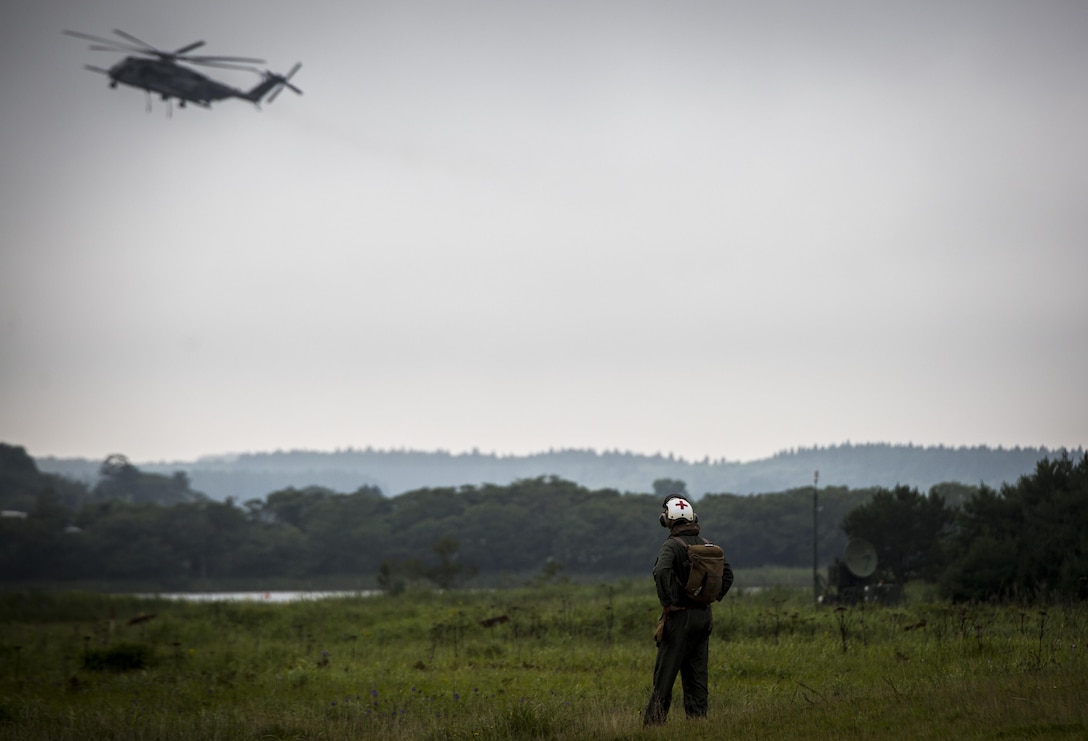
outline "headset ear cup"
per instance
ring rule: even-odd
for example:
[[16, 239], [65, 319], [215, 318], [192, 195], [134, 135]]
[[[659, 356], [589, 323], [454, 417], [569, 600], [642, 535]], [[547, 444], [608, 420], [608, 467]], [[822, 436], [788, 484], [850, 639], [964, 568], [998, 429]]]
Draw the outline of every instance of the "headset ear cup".
[[[664, 511], [659, 515], [659, 522], [661, 526], [666, 528], [670, 527], [670, 524], [666, 518], [666, 512]], [[667, 506], [669, 501], [676, 496], [671, 494], [666, 496], [662, 503], [662, 509], [667, 511]]]

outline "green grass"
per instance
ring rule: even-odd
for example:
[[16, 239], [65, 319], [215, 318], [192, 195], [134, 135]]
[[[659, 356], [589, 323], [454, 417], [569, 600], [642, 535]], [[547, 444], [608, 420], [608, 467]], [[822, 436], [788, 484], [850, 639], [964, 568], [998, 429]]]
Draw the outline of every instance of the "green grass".
[[[896, 607], [813, 608], [810, 591], [782, 589], [732, 596], [716, 608], [712, 640], [710, 716], [694, 724], [683, 719], [679, 685], [669, 725], [644, 731], [640, 714], [649, 695], [654, 649], [650, 636], [657, 611], [651, 585], [640, 581], [601, 586], [559, 585], [542, 588], [337, 598], [276, 605], [253, 603], [194, 603], [77, 593], [28, 592], [0, 595], [0, 739], [402, 739], [589, 739], [722, 738], [1084, 738], [1088, 733], [1088, 672], [1083, 647], [1088, 624], [1088, 607], [961, 607], [915, 601]], [[502, 616], [508, 618], [485, 628], [481, 621]]]

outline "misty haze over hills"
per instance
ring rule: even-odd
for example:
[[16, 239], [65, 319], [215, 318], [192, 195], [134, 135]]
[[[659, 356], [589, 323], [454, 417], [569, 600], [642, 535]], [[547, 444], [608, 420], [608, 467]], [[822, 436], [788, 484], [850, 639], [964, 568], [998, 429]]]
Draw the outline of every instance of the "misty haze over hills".
[[[997, 488], [1033, 471], [1037, 461], [1061, 454], [1048, 448], [930, 447], [876, 443], [848, 444], [783, 451], [767, 459], [745, 462], [706, 459], [697, 463], [668, 455], [646, 455], [627, 452], [566, 449], [521, 456], [474, 452], [460, 454], [401, 450], [348, 449], [329, 452], [299, 450], [203, 457], [194, 461], [132, 463], [145, 472], [168, 474], [181, 471], [188, 476], [192, 488], [219, 501], [231, 496], [240, 501], [264, 497], [269, 493], [291, 487], [318, 486], [349, 494], [362, 486], [378, 486], [387, 497], [418, 489], [488, 484], [504, 485], [520, 479], [555, 476], [592, 489], [613, 489], [627, 493], [652, 493], [656, 479], [677, 479], [686, 483], [688, 493], [697, 498], [708, 493], [754, 494], [785, 491], [813, 485], [815, 471], [819, 472], [818, 486], [858, 487], [909, 485], [924, 493], [938, 483], [984, 484]], [[41, 471], [93, 483], [102, 461], [44, 457], [35, 459]], [[1071, 452], [1077, 458], [1083, 455], [1083, 447]]]

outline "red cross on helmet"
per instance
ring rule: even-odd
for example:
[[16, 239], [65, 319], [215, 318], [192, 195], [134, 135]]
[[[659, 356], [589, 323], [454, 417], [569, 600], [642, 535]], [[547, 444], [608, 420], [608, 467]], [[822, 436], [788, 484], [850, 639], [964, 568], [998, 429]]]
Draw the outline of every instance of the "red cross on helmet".
[[663, 507], [662, 524], [670, 526], [683, 522], [696, 522], [697, 520], [694, 509], [690, 502], [682, 497], [674, 495], [665, 500]]

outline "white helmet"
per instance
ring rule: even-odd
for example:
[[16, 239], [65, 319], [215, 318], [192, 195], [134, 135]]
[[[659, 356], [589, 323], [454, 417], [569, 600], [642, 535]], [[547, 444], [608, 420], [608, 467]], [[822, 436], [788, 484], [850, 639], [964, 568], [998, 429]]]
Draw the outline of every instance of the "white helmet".
[[660, 518], [662, 526], [669, 527], [684, 522], [695, 523], [697, 519], [694, 509], [690, 502], [686, 499], [677, 495], [672, 495], [667, 498], [663, 504], [663, 512]]

